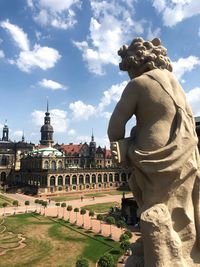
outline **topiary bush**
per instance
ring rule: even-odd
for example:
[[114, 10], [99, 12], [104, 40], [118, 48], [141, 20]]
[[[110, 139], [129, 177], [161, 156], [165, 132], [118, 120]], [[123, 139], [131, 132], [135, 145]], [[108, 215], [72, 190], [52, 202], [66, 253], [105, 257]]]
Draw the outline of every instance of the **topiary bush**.
[[98, 267], [115, 267], [115, 265], [114, 261], [113, 256], [108, 253], [105, 254], [99, 258], [98, 265]]
[[89, 263], [87, 259], [83, 258], [79, 259], [78, 259], [76, 263], [76, 267], [89, 267]]

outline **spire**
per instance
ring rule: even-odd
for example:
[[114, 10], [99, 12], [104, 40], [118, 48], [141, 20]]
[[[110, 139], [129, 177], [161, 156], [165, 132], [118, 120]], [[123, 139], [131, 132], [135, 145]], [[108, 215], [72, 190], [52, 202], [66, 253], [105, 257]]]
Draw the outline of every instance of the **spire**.
[[92, 131], [91, 142], [95, 142], [94, 141], [93, 129], [92, 127]]
[[25, 140], [24, 133], [24, 129], [23, 131], [22, 138], [22, 142], [26, 141]]
[[49, 109], [48, 98], [47, 96], [47, 98], [47, 113]]
[[47, 110], [45, 114], [47, 116], [51, 115], [50, 114], [49, 111], [49, 107], [48, 96], [47, 99]]

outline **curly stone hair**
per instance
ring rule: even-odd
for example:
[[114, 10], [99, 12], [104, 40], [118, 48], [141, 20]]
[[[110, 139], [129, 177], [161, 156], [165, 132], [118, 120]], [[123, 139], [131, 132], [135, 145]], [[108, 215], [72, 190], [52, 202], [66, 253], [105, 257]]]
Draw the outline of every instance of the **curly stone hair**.
[[141, 69], [143, 73], [144, 72], [154, 69], [158, 68], [161, 69], [166, 69], [171, 72], [173, 71], [172, 66], [170, 60], [167, 56], [167, 49], [161, 45], [161, 43], [160, 39], [156, 38], [151, 41], [146, 41], [142, 39], [144, 38], [139, 37], [134, 39], [133, 40], [129, 47], [128, 45], [123, 45], [118, 52], [118, 55], [121, 56], [122, 60], [120, 64], [119, 65], [120, 70], [127, 71], [133, 68]]

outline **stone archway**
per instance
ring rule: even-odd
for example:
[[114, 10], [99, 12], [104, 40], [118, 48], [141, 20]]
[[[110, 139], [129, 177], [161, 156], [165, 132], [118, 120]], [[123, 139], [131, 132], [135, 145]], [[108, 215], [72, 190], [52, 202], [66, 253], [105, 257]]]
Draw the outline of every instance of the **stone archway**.
[[0, 183], [3, 184], [6, 182], [6, 173], [4, 172], [2, 172], [0, 176]]

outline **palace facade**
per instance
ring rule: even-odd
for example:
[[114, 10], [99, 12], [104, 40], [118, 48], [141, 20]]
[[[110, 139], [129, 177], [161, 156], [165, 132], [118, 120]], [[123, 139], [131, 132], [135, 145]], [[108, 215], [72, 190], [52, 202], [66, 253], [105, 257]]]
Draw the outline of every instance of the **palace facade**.
[[35, 192], [37, 194], [46, 194], [71, 192], [78, 191], [99, 190], [113, 188], [117, 188], [121, 186], [127, 186], [128, 178], [130, 174], [128, 170], [124, 170], [113, 165], [111, 154], [110, 150], [105, 147], [96, 146], [93, 134], [92, 134], [90, 143], [71, 144], [54, 144], [53, 137], [53, 129], [47, 102], [47, 110], [44, 117], [44, 125], [41, 126], [41, 137], [40, 144], [29, 150], [22, 152], [20, 156], [20, 168], [14, 170], [12, 174], [11, 185], [21, 186], [21, 188], [25, 188], [25, 191]]

